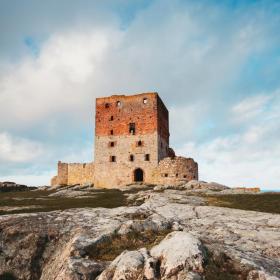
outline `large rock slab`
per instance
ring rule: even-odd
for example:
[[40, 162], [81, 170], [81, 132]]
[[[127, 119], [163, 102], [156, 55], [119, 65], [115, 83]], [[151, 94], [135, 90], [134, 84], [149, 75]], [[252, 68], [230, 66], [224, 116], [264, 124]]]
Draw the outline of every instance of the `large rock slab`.
[[188, 272], [191, 271], [201, 273], [203, 273], [203, 264], [205, 260], [205, 251], [201, 243], [197, 238], [190, 234], [186, 232], [176, 232], [176, 231], [167, 235], [165, 239], [158, 245], [151, 249], [150, 255], [156, 259], [160, 260], [160, 274], [163, 279], [168, 279], [179, 274], [187, 276]]
[[[182, 263], [183, 270], [178, 270], [177, 276], [191, 267], [196, 271], [180, 279], [196, 279], [204, 274], [207, 269], [207, 263], [203, 262], [204, 254], [198, 252], [199, 245], [205, 246], [210, 253], [223, 253], [225, 261], [238, 271], [250, 279], [276, 279], [280, 277], [280, 215], [207, 206], [195, 199], [190, 198], [185, 191], [168, 190], [161, 192], [144, 191], [139, 197], [144, 203], [138, 206], [122, 207], [112, 209], [94, 208], [73, 209], [62, 211], [56, 211], [45, 213], [19, 214], [0, 216], [0, 279], [5, 272], [13, 273], [18, 280], [40, 279], [44, 280], [65, 279], [73, 280], [80, 279], [92, 279], [108, 268], [113, 276], [118, 275], [125, 270], [133, 267], [133, 273], [146, 273], [147, 280], [153, 273], [159, 271], [154, 266], [154, 261], [161, 260], [160, 264], [155, 266], [161, 268], [163, 278], [167, 272], [176, 271]], [[165, 240], [153, 249], [144, 251], [139, 248], [133, 249], [134, 253], [123, 252], [117, 260], [112, 262], [104, 261], [98, 258], [98, 254], [93, 254], [93, 248], [98, 248], [97, 244], [109, 244], [115, 234], [125, 235], [131, 232], [139, 232], [144, 235], [148, 231], [154, 234], [166, 229], [183, 231], [170, 236], [173, 240]], [[125, 260], [129, 258], [135, 260], [129, 266], [125, 266]], [[172, 252], [180, 252], [178, 260], [172, 256]], [[198, 264], [192, 257], [198, 254]], [[185, 250], [180, 249], [186, 245]], [[182, 254], [187, 251], [187, 255]]]

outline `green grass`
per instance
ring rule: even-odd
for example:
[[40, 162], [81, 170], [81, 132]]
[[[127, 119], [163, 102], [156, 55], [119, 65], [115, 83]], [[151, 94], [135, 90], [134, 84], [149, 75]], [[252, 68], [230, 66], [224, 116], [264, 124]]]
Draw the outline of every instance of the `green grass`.
[[262, 212], [275, 213], [280, 214], [280, 193], [265, 193], [261, 194], [245, 194], [223, 195], [207, 196], [208, 205], [232, 208], [245, 210], [249, 210]]
[[[30, 191], [18, 192], [0, 193], [0, 215], [6, 214], [19, 213], [23, 213], [44, 212], [56, 210], [63, 210], [73, 208], [79, 208], [90, 207], [94, 208], [98, 207], [111, 208], [122, 206], [126, 204], [126, 200], [125, 197], [121, 191], [114, 189], [109, 190], [97, 190], [91, 191], [90, 197], [78, 198], [54, 197], [48, 197], [49, 194], [54, 193], [54, 191]], [[11, 211], [1, 210], [1, 208], [6, 206], [11, 207], [18, 207], [23, 208]]]

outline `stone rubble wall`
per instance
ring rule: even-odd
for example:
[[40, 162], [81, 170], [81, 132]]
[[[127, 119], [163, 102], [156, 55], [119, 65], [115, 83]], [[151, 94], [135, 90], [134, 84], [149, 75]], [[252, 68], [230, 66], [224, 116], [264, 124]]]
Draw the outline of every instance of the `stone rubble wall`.
[[51, 181], [51, 186], [62, 185], [86, 184], [92, 184], [94, 180], [94, 163], [66, 163], [58, 162], [58, 175], [53, 177]]
[[192, 180], [198, 180], [198, 165], [192, 158], [178, 157], [167, 157], [160, 161], [157, 167], [154, 171], [153, 179], [154, 178], [153, 184], [171, 185], [175, 185]]

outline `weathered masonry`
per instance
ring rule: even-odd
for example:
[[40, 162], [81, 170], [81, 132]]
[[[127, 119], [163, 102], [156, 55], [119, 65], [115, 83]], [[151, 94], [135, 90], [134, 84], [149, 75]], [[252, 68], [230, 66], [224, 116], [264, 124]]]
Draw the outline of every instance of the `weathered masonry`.
[[91, 163], [58, 163], [58, 174], [51, 181], [51, 185], [63, 185], [93, 183], [97, 187], [111, 188], [123, 186], [135, 182], [141, 182], [153, 184], [177, 184], [194, 179], [198, 179], [198, 165], [192, 158], [176, 157], [174, 152], [169, 146], [169, 118], [168, 111], [161, 99], [157, 93], [143, 93], [141, 94], [127, 96], [123, 95], [116, 95], [96, 99], [95, 136], [95, 148], [94, 155], [95, 161]]

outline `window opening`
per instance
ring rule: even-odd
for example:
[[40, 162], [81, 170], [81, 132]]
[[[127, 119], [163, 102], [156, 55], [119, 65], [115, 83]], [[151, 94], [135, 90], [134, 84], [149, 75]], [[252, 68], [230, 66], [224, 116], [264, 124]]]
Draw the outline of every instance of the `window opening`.
[[129, 132], [131, 135], [135, 135], [136, 130], [135, 127], [135, 123], [130, 123], [129, 126]]

